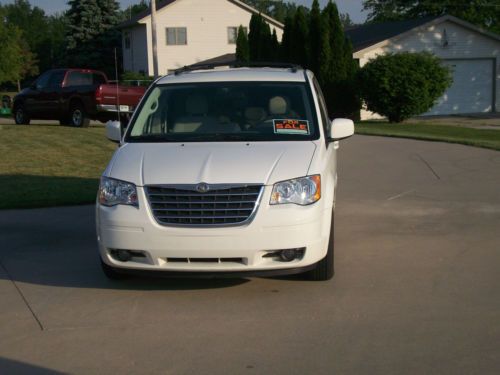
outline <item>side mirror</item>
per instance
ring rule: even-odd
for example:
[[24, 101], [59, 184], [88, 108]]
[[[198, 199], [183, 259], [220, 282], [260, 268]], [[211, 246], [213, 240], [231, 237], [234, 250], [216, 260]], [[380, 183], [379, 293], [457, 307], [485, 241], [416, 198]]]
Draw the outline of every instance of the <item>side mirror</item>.
[[119, 143], [121, 140], [121, 123], [118, 121], [108, 121], [106, 124], [106, 137], [111, 141]]
[[354, 123], [351, 119], [337, 118], [332, 121], [330, 135], [330, 141], [337, 141], [348, 138], [354, 134]]

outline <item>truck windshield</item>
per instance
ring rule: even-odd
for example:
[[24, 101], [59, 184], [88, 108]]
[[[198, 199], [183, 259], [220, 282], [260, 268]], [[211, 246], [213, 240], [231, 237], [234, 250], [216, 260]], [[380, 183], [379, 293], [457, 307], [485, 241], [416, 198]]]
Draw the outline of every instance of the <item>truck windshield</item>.
[[258, 82], [217, 82], [209, 83], [160, 85], [152, 89], [142, 103], [134, 120], [127, 133], [125, 142], [206, 142], [229, 141], [282, 141], [311, 140], [320, 138], [315, 113], [312, 109], [312, 98], [308, 86], [304, 83]]

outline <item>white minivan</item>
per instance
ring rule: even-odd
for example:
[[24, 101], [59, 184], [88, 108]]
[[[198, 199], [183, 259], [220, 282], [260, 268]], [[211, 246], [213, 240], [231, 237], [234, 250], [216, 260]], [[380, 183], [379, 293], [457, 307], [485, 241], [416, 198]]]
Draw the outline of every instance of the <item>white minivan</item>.
[[338, 141], [353, 135], [354, 123], [346, 119], [329, 120], [321, 90], [312, 72], [296, 67], [234, 67], [190, 70], [186, 69], [159, 79], [147, 91], [123, 135], [118, 123], [108, 123], [106, 129], [108, 139], [121, 143], [101, 177], [96, 210], [97, 236], [103, 270], [109, 278], [119, 278], [129, 273], [179, 277], [206, 276], [248, 277], [306, 273], [311, 280], [328, 280], [334, 276], [334, 214], [337, 180], [337, 157]]

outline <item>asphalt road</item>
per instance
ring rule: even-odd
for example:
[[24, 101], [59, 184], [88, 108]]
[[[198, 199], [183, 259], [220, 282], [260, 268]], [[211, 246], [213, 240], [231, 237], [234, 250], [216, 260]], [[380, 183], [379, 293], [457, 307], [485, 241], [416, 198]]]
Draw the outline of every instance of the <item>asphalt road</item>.
[[498, 374], [500, 370], [500, 152], [450, 144], [361, 136], [342, 143], [340, 154], [340, 182], [336, 218], [336, 275], [333, 281], [316, 283], [293, 278], [218, 280], [158, 280], [134, 279], [124, 282], [112, 282], [105, 279], [99, 268], [94, 237], [93, 207], [82, 207], [0, 212], [0, 374], [36, 373], [122, 374]]

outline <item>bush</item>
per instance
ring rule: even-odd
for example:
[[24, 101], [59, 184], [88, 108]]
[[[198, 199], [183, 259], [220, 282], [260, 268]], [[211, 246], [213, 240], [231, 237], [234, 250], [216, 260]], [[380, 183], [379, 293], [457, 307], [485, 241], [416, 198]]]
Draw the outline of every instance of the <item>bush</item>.
[[430, 53], [410, 53], [406, 52], [381, 56], [368, 62], [360, 71], [358, 76], [360, 93], [362, 98], [370, 111], [378, 113], [388, 118], [390, 122], [401, 122], [406, 119], [426, 112], [432, 108], [439, 97], [443, 95], [452, 82], [451, 73], [449, 69], [441, 64], [439, 59]]
[[149, 86], [154, 79], [154, 77], [145, 75], [146, 74], [128, 71], [126, 71], [122, 74], [121, 78], [121, 82], [128, 84], [136, 85], [141, 86]]

